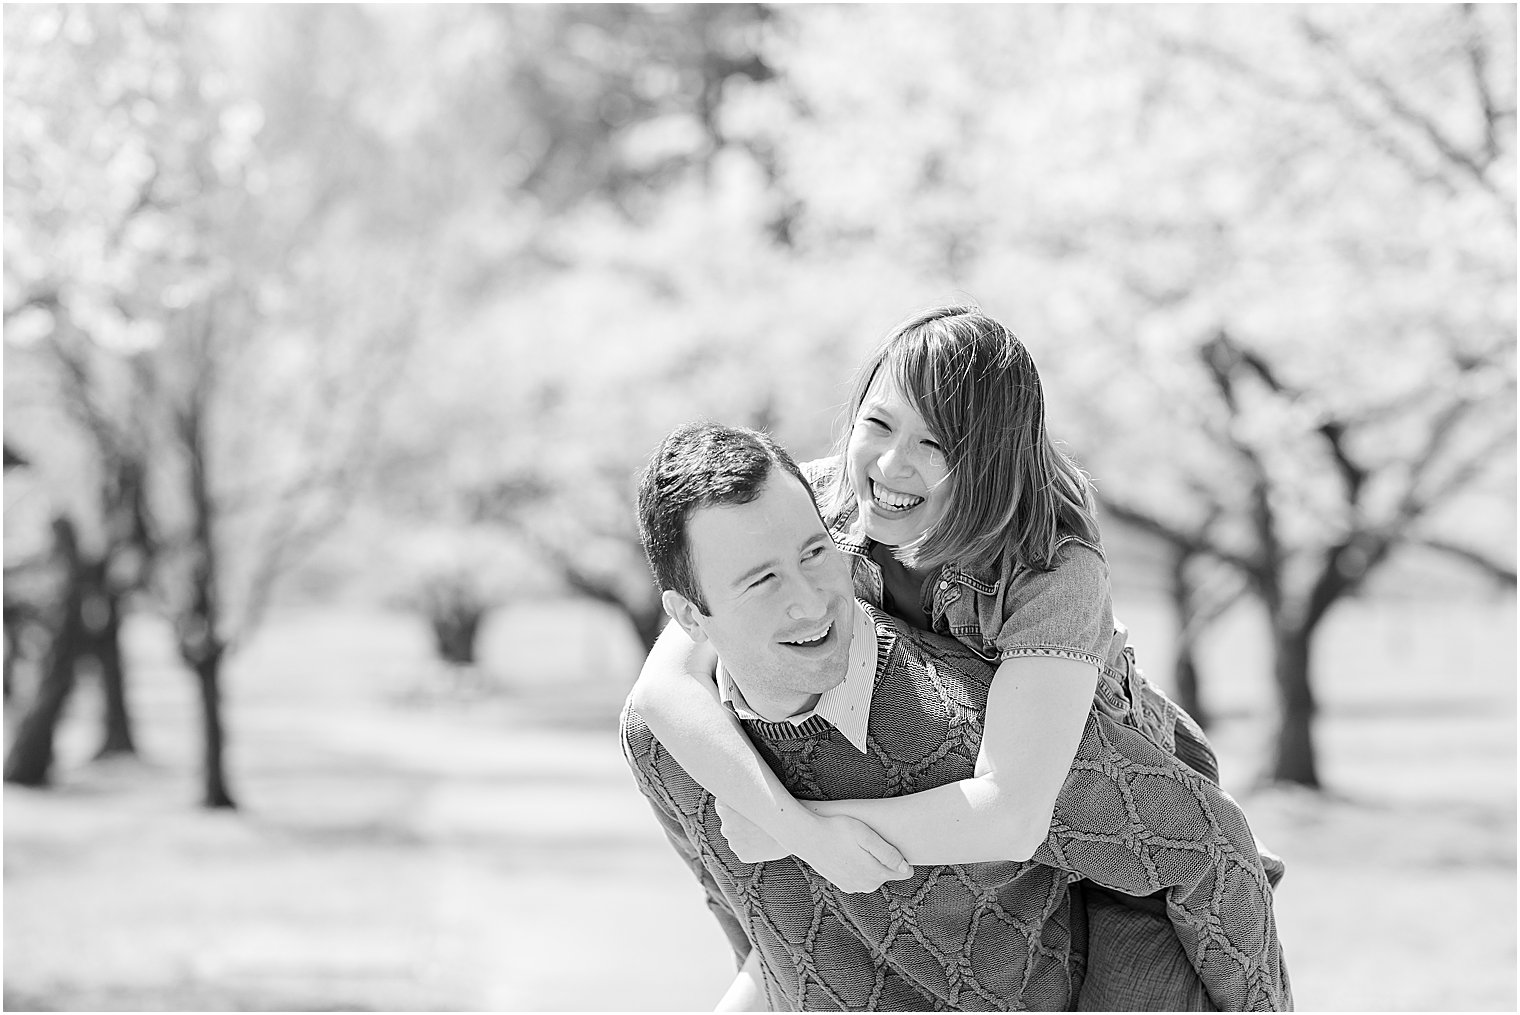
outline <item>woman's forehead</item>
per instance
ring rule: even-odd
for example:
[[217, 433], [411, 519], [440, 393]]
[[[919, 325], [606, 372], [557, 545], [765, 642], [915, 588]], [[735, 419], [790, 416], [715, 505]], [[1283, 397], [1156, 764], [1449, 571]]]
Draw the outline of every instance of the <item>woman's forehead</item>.
[[913, 404], [897, 379], [889, 362], [884, 361], [880, 367], [874, 374], [866, 388], [862, 398], [862, 404], [870, 405], [901, 404], [913, 409]]
[[870, 382], [862, 398], [861, 409], [882, 409], [900, 417], [907, 416], [929, 430], [929, 424], [918, 403], [898, 379], [889, 362], [884, 362]]

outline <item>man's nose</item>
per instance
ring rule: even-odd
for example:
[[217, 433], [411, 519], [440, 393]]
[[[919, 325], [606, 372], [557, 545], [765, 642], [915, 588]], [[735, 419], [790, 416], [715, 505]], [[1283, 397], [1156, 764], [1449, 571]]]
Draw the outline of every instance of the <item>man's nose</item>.
[[819, 619], [827, 613], [829, 597], [825, 590], [815, 582], [805, 576], [800, 576], [792, 584], [792, 593], [789, 599], [788, 616], [794, 620], [808, 620]]

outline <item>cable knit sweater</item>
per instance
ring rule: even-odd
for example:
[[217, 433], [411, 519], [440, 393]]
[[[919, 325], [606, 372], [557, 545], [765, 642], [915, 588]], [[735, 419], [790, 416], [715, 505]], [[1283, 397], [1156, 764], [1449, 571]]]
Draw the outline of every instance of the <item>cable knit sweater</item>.
[[[1030, 861], [918, 867], [913, 877], [864, 894], [842, 894], [795, 857], [746, 865], [729, 850], [712, 798], [681, 769], [629, 708], [621, 722], [625, 755], [671, 841], [697, 876], [740, 961], [755, 947], [771, 1010], [1068, 1010], [1076, 1007], [1085, 969], [1086, 913], [1071, 883], [1081, 877], [1133, 897], [1165, 892], [1167, 915], [1214, 1005], [1223, 1010], [1283, 1010], [1291, 1007], [1266, 874], [1243, 814], [1228, 794], [1129, 727], [1094, 708], [1057, 804], [1048, 841]], [[918, 631], [862, 603], [878, 629], [878, 661], [865, 757], [826, 721], [816, 716], [800, 724], [744, 721], [758, 750], [794, 795], [806, 799], [874, 798], [908, 794], [973, 776], [993, 666], [950, 639]]]

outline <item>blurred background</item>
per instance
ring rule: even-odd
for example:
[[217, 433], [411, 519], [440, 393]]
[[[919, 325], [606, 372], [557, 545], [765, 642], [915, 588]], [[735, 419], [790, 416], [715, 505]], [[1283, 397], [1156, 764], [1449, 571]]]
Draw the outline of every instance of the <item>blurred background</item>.
[[1027, 341], [1045, 378], [1053, 433], [1096, 479], [1118, 610], [1148, 674], [1203, 718], [1255, 829], [1288, 863], [1277, 912], [1300, 1010], [1514, 1010], [1516, 1003], [1515, 6], [574, 5], [6, 5], [4, 13], [4, 1006], [11, 1010], [702, 1010], [718, 999], [733, 967], [698, 887], [664, 840], [621, 760], [615, 717], [662, 619], [632, 522], [632, 477], [665, 430], [698, 415], [772, 429], [802, 460], [828, 453], [852, 369], [898, 319], [944, 300], [976, 300]]

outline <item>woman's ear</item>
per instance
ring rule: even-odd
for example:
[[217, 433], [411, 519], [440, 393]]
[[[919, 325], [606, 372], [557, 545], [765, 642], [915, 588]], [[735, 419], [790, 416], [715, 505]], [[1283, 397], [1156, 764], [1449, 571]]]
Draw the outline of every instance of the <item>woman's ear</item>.
[[700, 643], [706, 642], [708, 638], [702, 624], [705, 615], [693, 602], [674, 590], [664, 590], [661, 599], [663, 608], [673, 621], [679, 625], [693, 642]]

